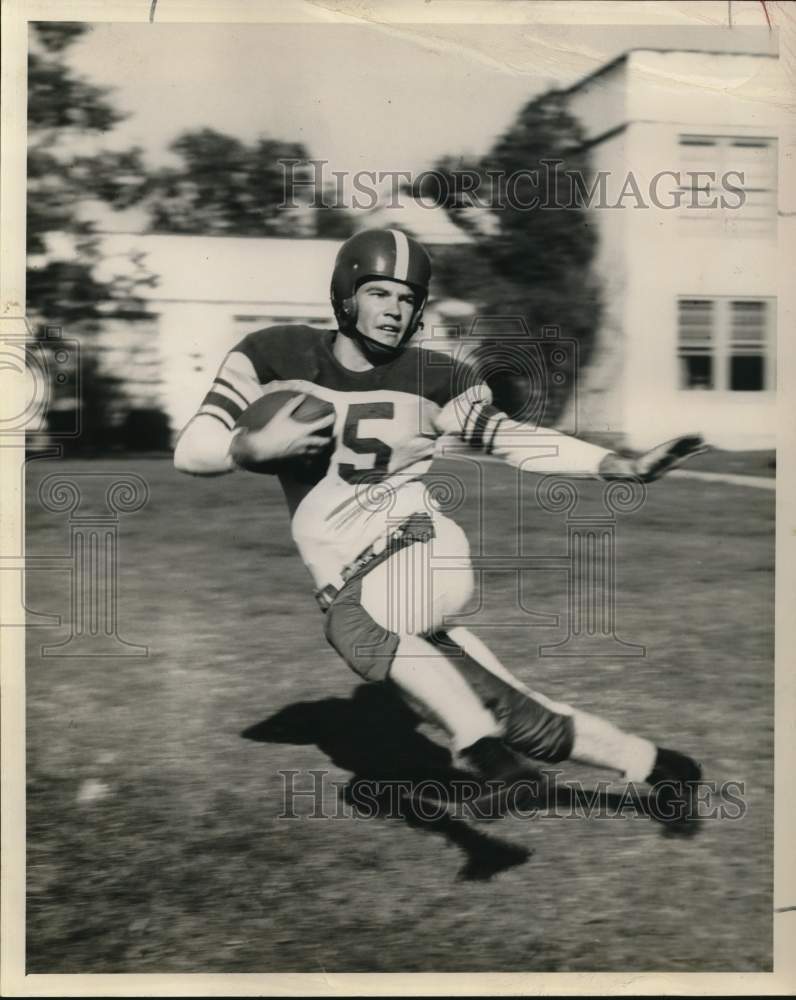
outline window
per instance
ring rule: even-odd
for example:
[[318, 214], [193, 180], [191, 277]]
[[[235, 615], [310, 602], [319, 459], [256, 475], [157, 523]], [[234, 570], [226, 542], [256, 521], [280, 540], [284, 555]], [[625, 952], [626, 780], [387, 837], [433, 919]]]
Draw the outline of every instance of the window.
[[683, 388], [695, 389], [699, 388], [710, 389], [714, 388], [713, 351], [713, 302], [709, 300], [686, 299], [679, 302], [679, 336], [681, 364], [683, 371]]
[[764, 137], [734, 137], [710, 135], [681, 135], [679, 140], [680, 150], [680, 218], [686, 231], [700, 234], [769, 235], [775, 231], [777, 192], [777, 144], [775, 139]]
[[680, 364], [680, 388], [686, 390], [712, 390], [742, 392], [757, 392], [775, 389], [774, 361], [775, 357], [774, 319], [775, 303], [773, 299], [738, 299], [726, 297], [706, 298], [681, 298], [678, 302], [678, 353]]
[[758, 391], [765, 388], [765, 374], [767, 331], [766, 303], [762, 301], [746, 300], [730, 301], [729, 388], [736, 391]]

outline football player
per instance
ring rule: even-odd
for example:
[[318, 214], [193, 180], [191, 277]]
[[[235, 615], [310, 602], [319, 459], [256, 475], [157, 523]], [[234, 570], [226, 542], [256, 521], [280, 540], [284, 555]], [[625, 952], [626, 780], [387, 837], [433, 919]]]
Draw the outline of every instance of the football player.
[[[331, 299], [339, 330], [328, 331], [297, 325], [275, 326], [249, 334], [227, 355], [206, 397], [178, 440], [174, 459], [178, 470], [197, 475], [216, 475], [282, 458], [280, 479], [291, 514], [291, 532], [324, 611], [326, 639], [353, 670], [367, 681], [390, 681], [410, 703], [443, 724], [464, 764], [486, 780], [513, 780], [524, 773], [526, 758], [547, 762], [575, 760], [617, 772], [634, 781], [694, 782], [701, 776], [696, 761], [567, 704], [553, 702], [522, 684], [472, 632], [462, 627], [446, 628], [446, 620], [465, 609], [474, 589], [467, 538], [459, 526], [436, 510], [424, 482], [441, 435], [455, 435], [479, 452], [538, 473], [653, 480], [703, 446], [699, 437], [681, 438], [633, 460], [558, 432], [519, 424], [492, 406], [491, 391], [470, 366], [408, 343], [421, 325], [431, 277], [431, 262], [423, 246], [398, 229], [363, 231], [342, 244], [332, 275]], [[239, 416], [262, 394], [287, 389], [298, 393], [262, 428], [236, 427]], [[306, 423], [293, 416], [306, 395], [331, 403], [335, 413]]]

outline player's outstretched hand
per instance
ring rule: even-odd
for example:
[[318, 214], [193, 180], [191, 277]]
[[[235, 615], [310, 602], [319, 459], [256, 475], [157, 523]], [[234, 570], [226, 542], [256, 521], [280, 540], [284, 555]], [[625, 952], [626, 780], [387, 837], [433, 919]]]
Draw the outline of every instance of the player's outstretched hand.
[[689, 434], [665, 442], [634, 458], [626, 458], [613, 454], [606, 456], [599, 470], [600, 477], [607, 480], [630, 478], [635, 478], [645, 482], [654, 481], [692, 457], [709, 450], [700, 434]]
[[315, 455], [329, 446], [329, 437], [317, 433], [335, 423], [335, 414], [331, 413], [312, 422], [306, 422], [296, 419], [293, 415], [307, 397], [305, 393], [286, 401], [264, 428], [237, 433], [232, 443], [231, 452], [236, 463], [244, 466], [293, 457]]

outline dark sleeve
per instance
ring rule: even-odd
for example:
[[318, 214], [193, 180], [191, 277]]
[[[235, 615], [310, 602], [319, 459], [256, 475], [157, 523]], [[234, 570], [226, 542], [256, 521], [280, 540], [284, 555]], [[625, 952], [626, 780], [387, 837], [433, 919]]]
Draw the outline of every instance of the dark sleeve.
[[232, 350], [244, 355], [251, 361], [261, 385], [264, 385], [280, 376], [274, 371], [273, 364], [284, 352], [283, 344], [284, 336], [280, 336], [280, 327], [255, 331], [245, 336]]
[[243, 354], [250, 360], [262, 386], [273, 380], [312, 379], [317, 370], [319, 355], [322, 349], [324, 331], [300, 324], [268, 327], [254, 332], [243, 338], [232, 350]]

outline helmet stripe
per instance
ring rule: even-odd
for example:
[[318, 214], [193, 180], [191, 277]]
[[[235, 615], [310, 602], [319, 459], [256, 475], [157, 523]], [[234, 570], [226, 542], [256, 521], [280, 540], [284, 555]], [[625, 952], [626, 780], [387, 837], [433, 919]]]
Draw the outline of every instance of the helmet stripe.
[[395, 255], [396, 253], [394, 278], [401, 281], [405, 281], [408, 275], [409, 263], [409, 244], [406, 236], [402, 231], [390, 229], [388, 231], [392, 234], [395, 244]]

